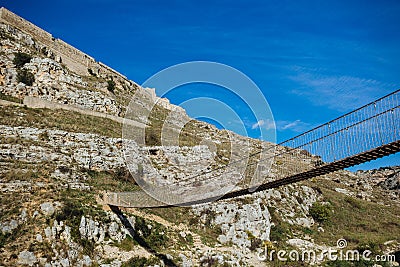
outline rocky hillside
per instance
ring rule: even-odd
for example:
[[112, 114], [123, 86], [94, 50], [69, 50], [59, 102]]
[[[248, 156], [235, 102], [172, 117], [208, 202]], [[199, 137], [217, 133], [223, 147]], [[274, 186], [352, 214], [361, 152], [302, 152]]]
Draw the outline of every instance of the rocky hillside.
[[[184, 111], [155, 96], [153, 90], [143, 88], [124, 77], [90, 69], [84, 74], [75, 71], [57, 50], [39, 41], [37, 37], [3, 21], [0, 25], [0, 165], [0, 266], [284, 266], [277, 257], [264, 261], [258, 257], [265, 249], [298, 250], [310, 249], [320, 252], [329, 248], [336, 248], [338, 239], [346, 239], [348, 249], [370, 250], [376, 255], [386, 254], [395, 255], [399, 262], [400, 240], [400, 167], [353, 173], [342, 171], [307, 181], [234, 199], [189, 207], [142, 209], [121, 209], [104, 205], [101, 198], [105, 191], [139, 191], [134, 178], [153, 177], [155, 185], [174, 183], [204, 170], [217, 169], [232, 159], [241, 158], [244, 153], [272, 145], [215, 129], [212, 125], [190, 119]], [[137, 116], [130, 118], [146, 128], [144, 142], [130, 141], [135, 152], [133, 158], [138, 170], [133, 175], [129, 172], [124, 161], [121, 117], [125, 115], [127, 104], [135, 93], [136, 97]], [[176, 112], [172, 120], [173, 130], [179, 131], [179, 143], [161, 146], [161, 124], [172, 111]], [[317, 264], [332, 266], [371, 266], [377, 262], [351, 262], [316, 259]], [[243, 187], [257, 170], [247, 168], [242, 176], [238, 166], [231, 176], [221, 176], [222, 181], [237, 177]], [[272, 180], [274, 172], [281, 168], [291, 169], [291, 161], [276, 159], [268, 176]], [[23, 100], [30, 97], [41, 103], [42, 108], [30, 108]], [[312, 156], [306, 159], [302, 164], [315, 164]], [[294, 260], [290, 265], [309, 265]], [[238, 148], [236, 153], [231, 153], [232, 143]], [[261, 169], [258, 175], [263, 177], [268, 174]], [[148, 119], [140, 115], [146, 112], [150, 114]], [[382, 266], [390, 263], [378, 262]]]

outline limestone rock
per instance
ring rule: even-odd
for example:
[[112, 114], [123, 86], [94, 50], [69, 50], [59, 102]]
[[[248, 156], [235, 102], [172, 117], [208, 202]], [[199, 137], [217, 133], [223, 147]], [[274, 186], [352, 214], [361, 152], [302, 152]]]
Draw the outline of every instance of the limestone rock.
[[80, 231], [81, 236], [85, 237], [87, 236], [86, 221], [86, 220], [85, 216], [82, 216], [81, 219], [79, 227], [79, 233]]
[[18, 263], [22, 265], [34, 266], [35, 262], [36, 264], [38, 260], [37, 259], [33, 252], [28, 251], [24, 250], [18, 254]]
[[3, 234], [7, 233], [11, 233], [13, 230], [17, 228], [19, 224], [16, 220], [12, 219], [13, 220], [7, 221], [3, 223], [0, 222], [0, 230]]
[[400, 190], [400, 167], [398, 171], [398, 172], [394, 174], [389, 176], [387, 179], [380, 183], [378, 184], [383, 188], [389, 190]]
[[193, 265], [191, 260], [187, 258], [184, 254], [180, 253], [178, 256], [181, 258], [182, 263], [182, 267], [192, 267]]
[[67, 258], [63, 258], [65, 259], [61, 259], [60, 262], [61, 266], [64, 267], [69, 267], [70, 265], [69, 259]]
[[40, 205], [40, 206], [42, 213], [46, 216], [52, 216], [54, 214], [55, 210], [53, 203], [49, 202], [45, 202]]
[[90, 257], [86, 255], [84, 255], [81, 261], [83, 267], [84, 266], [90, 266], [92, 265], [92, 261]]
[[222, 243], [231, 242], [244, 250], [250, 247], [252, 238], [258, 238], [261, 240], [269, 240], [270, 227], [271, 228], [269, 211], [265, 206], [261, 205], [259, 199], [255, 199], [253, 204], [246, 204], [241, 206], [236, 203], [230, 203], [224, 202], [207, 204], [205, 205], [196, 207], [195, 212], [200, 215], [204, 211], [209, 214], [216, 214], [212, 221], [211, 219], [212, 224], [219, 225], [222, 233], [217, 239]]
[[36, 236], [36, 241], [39, 242], [43, 242], [43, 238], [42, 235], [38, 234]]

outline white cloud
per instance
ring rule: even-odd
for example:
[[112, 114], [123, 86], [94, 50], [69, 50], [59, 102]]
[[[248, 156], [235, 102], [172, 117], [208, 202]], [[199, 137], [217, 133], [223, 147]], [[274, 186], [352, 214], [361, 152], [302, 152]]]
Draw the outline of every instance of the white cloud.
[[317, 74], [305, 73], [300, 73], [299, 75], [291, 77], [290, 78], [299, 84], [299, 89], [292, 90], [292, 93], [308, 98], [312, 102], [317, 105], [330, 107], [329, 108], [341, 111], [348, 111], [357, 108], [374, 100], [396, 89], [396, 85], [384, 83], [376, 80], [349, 76], [329, 76]]
[[275, 129], [276, 128], [275, 125], [274, 121], [270, 119], [266, 119], [268, 120], [260, 120], [257, 122], [253, 124], [251, 128], [254, 129], [261, 127], [267, 130]]
[[251, 129], [262, 128], [268, 130], [275, 129], [279, 131], [292, 130], [290, 131], [299, 132], [303, 132], [312, 128], [314, 126], [310, 124], [300, 120], [290, 121], [280, 120], [275, 122], [269, 119], [266, 120], [260, 120], [252, 125]]
[[283, 124], [281, 128], [284, 130], [294, 128], [300, 124], [302, 122], [299, 120], [295, 120], [297, 121], [287, 123], [285, 122], [284, 126]]
[[304, 122], [300, 120], [296, 120], [294, 121], [278, 121], [277, 124], [277, 129], [280, 131], [291, 130], [291, 131], [299, 133], [309, 130], [315, 126], [309, 123]]

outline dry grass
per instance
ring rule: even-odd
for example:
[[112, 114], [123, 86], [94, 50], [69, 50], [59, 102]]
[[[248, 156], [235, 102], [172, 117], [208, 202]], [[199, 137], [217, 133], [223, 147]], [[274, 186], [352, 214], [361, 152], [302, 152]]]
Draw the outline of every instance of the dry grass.
[[[363, 244], [376, 244], [381, 247], [385, 241], [394, 240], [400, 242], [400, 210], [399, 206], [395, 204], [389, 205], [378, 204], [379, 201], [367, 201], [347, 196], [333, 190], [338, 185], [333, 182], [319, 179], [317, 185], [324, 197], [325, 201], [330, 202], [333, 208], [333, 213], [328, 223], [324, 225], [325, 232], [319, 232], [315, 231], [315, 240], [319, 243], [325, 243], [329, 245], [335, 245], [336, 240], [340, 238], [345, 238], [351, 247], [356, 247]], [[384, 196], [381, 202], [385, 202]], [[308, 185], [313, 182], [307, 182]]]
[[20, 126], [62, 130], [72, 132], [93, 133], [105, 136], [113, 137], [117, 138], [122, 136], [122, 125], [114, 121], [105, 118], [101, 118], [82, 114], [76, 112], [63, 110], [33, 109], [22, 107], [12, 107], [10, 106], [6, 107], [2, 106], [0, 110], [0, 124], [11, 126]]
[[1, 91], [0, 94], [0, 99], [3, 100], [14, 102], [22, 104], [23, 103], [22, 99], [16, 98], [18, 97], [12, 97], [14, 96], [3, 94]]

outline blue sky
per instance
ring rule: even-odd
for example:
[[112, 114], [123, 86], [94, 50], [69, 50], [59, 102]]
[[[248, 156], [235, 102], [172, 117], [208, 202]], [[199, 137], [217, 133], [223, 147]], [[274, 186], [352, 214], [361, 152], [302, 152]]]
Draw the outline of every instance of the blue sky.
[[[400, 88], [400, 1], [356, 1], [352, 0], [342, 1], [281, 1], [173, 1], [87, 0], [51, 1], [1, 0], [0, 4], [41, 27], [115, 69], [140, 84], [157, 72], [174, 64], [197, 60], [214, 61], [229, 65], [248, 75], [260, 88], [268, 101], [274, 116], [277, 127], [277, 140], [282, 141]], [[194, 86], [172, 92], [168, 96], [173, 103], [178, 104], [195, 96], [213, 96], [218, 99], [225, 97], [223, 92], [211, 87]], [[237, 107], [237, 111], [245, 122], [250, 136], [259, 137], [252, 127], [256, 122], [233, 98], [230, 105]], [[399, 163], [400, 157], [396, 155], [365, 166], [366, 168]], [[269, 125], [264, 121], [264, 128]]]

